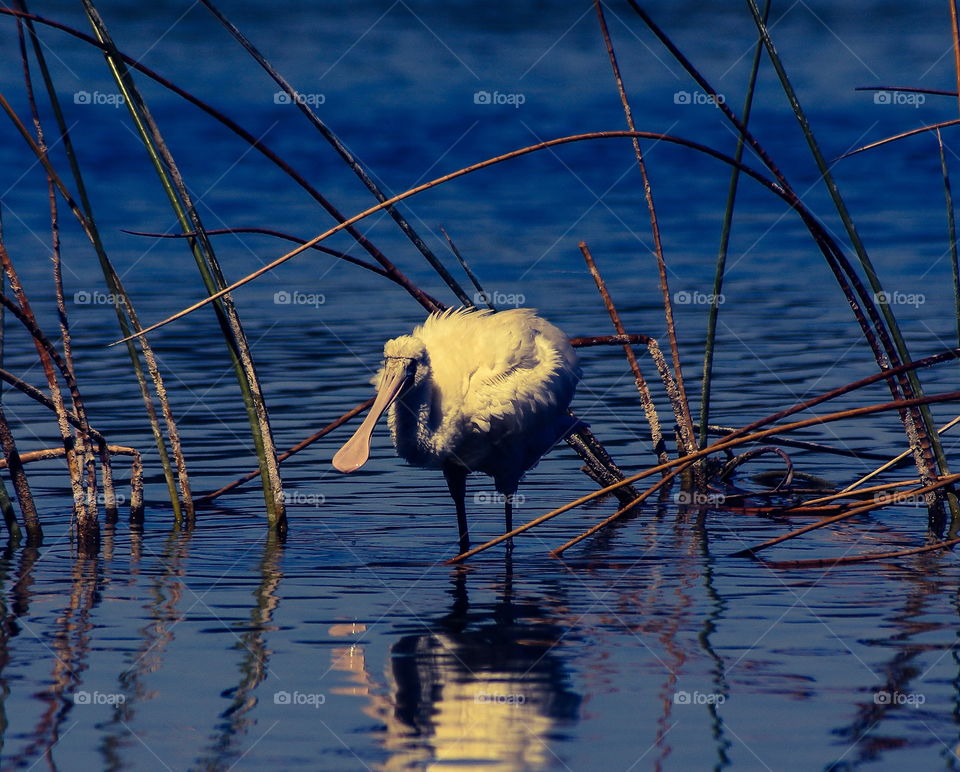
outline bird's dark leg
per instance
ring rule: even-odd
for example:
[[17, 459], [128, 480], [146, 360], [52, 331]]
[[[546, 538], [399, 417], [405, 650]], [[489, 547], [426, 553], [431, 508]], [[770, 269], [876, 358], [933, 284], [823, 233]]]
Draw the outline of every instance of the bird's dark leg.
[[468, 551], [470, 546], [465, 507], [466, 479], [468, 472], [464, 467], [450, 463], [443, 465], [443, 471], [450, 494], [454, 501], [456, 510], [459, 533], [459, 544], [460, 554]]
[[[505, 504], [505, 533], [509, 532], [513, 530], [513, 494], [505, 494], [504, 498]], [[512, 537], [507, 539], [505, 547], [508, 555], [512, 552], [514, 546]]]

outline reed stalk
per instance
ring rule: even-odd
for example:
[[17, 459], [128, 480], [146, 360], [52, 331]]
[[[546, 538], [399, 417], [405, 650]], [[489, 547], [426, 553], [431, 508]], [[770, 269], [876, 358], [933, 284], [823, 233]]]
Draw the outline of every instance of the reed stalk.
[[948, 548], [955, 546], [960, 543], [960, 538], [951, 538], [946, 540], [927, 545], [899, 550], [845, 557], [787, 561], [764, 561], [764, 565], [770, 568], [781, 569], [827, 568], [854, 563], [868, 562], [882, 560], [891, 560]]
[[[267, 145], [224, 114], [130, 56], [114, 48], [112, 54], [130, 68], [136, 70], [205, 112], [258, 151], [292, 179], [323, 207], [338, 223], [346, 219], [334, 206], [300, 174]], [[402, 287], [429, 312], [443, 310], [407, 277], [374, 245], [359, 231], [351, 227], [345, 231], [390, 274], [390, 278]], [[70, 26], [21, 10], [0, 8], [0, 14], [20, 17], [31, 23], [42, 24], [66, 33], [106, 53], [110, 53], [112, 49], [108, 45]]]
[[[18, 18], [24, 19], [58, 129], [59, 140], [63, 147], [76, 188], [78, 201], [74, 200], [44, 154], [37, 155], [49, 175], [60, 191], [94, 249], [110, 293], [121, 302], [113, 304], [121, 331], [124, 336], [141, 329], [131, 300], [110, 261], [100, 237], [82, 173], [72, 141], [34, 23], [38, 18], [28, 13], [25, 0], [16, 0]], [[147, 341], [144, 337], [140, 342], [144, 358], [164, 418], [171, 450], [176, 466], [176, 481], [165, 441], [135, 345], [127, 343], [127, 349], [157, 449], [175, 520], [180, 521], [182, 500], [190, 507], [189, 479], [177, 428], [156, 359]], [[178, 481], [180, 486], [180, 495], [176, 494]], [[33, 148], [36, 154], [40, 148]]]
[[[938, 146], [938, 151], [943, 181], [948, 233], [948, 241], [950, 250], [954, 295], [954, 305], [956, 317], [956, 324], [958, 345], [960, 345], [960, 255], [958, 255], [957, 236], [954, 205], [948, 166], [941, 134], [938, 128], [936, 135]], [[951, 2], [951, 9], [955, 4]]]
[[[65, 416], [66, 412], [63, 397], [51, 360], [41, 344], [35, 340], [36, 349], [56, 408], [57, 424], [64, 449], [73, 500], [74, 515], [80, 530], [96, 529], [97, 509], [96, 484], [90, 485], [84, 484], [94, 467], [93, 455], [82, 432], [73, 435]], [[65, 365], [74, 374], [68, 324], [62, 286], [58, 216], [55, 185], [51, 176], [46, 174], [50, 212], [52, 260], [54, 283]], [[18, 44], [27, 98], [36, 134], [36, 144], [43, 156], [48, 155], [39, 113], [37, 108], [27, 54], [23, 21], [17, 19]], [[0, 261], [7, 276], [10, 288], [24, 313], [36, 323], [29, 301], [5, 249], [0, 249]], [[114, 493], [111, 487], [108, 495], [105, 490], [105, 497], [112, 501]], [[105, 469], [104, 480], [109, 481], [110, 475]]]
[[[667, 334], [673, 365], [673, 376], [676, 386], [676, 394], [669, 394], [677, 418], [679, 453], [688, 454], [696, 449], [694, 430], [684, 384], [675, 323], [660, 230], [650, 181], [638, 136], [632, 136], [631, 141], [642, 179], [644, 194], [649, 216]], [[594, 0], [594, 5], [627, 125], [630, 131], [636, 131], [631, 109], [606, 21], [601, 0]], [[705, 480], [698, 466], [694, 466], [697, 490], [705, 486]]]
[[[98, 39], [107, 46], [106, 58], [111, 72], [124, 97], [138, 134], [145, 147], [182, 230], [199, 232], [199, 238], [191, 240], [191, 250], [207, 292], [215, 292], [226, 284], [209, 240], [205, 238], [203, 227], [177, 166], [164, 141], [161, 134], [122, 59], [116, 56], [116, 49], [103, 21], [91, 0], [83, 0], [84, 9]], [[241, 392], [251, 428], [251, 432], [262, 473], [261, 477], [269, 526], [281, 533], [286, 529], [285, 505], [269, 418], [249, 346], [237, 313], [230, 298], [224, 298], [216, 307], [216, 313]]]
[[[199, 0], [210, 12], [278, 85], [291, 101], [331, 146], [346, 164], [380, 203], [388, 202], [388, 198], [379, 188], [369, 174], [335, 133], [319, 118], [305, 100], [297, 98], [298, 92], [267, 60], [245, 35], [216, 8], [210, 0]], [[464, 290], [398, 210], [388, 203], [384, 208], [401, 230], [451, 290], [461, 303], [467, 306], [473, 305]]]
[[957, 87], [958, 107], [960, 109], [960, 17], [958, 13], [957, 0], [949, 0], [949, 6], [951, 25], [951, 33], [954, 61], [954, 68]]
[[[698, 444], [701, 448], [707, 444], [708, 436], [709, 416], [717, 326], [730, 238], [740, 176], [740, 170], [734, 167], [731, 171], [721, 229], [719, 246], [707, 323], [702, 374], [699, 432]], [[754, 52], [741, 116], [741, 121], [746, 128], [749, 124], [763, 47], [762, 41], [758, 39]], [[742, 161], [746, 141], [742, 133], [737, 136], [736, 146], [733, 158], [738, 162]], [[768, 18], [771, 0], [766, 0], [763, 13], [765, 21]]]
[[[370, 398], [351, 409], [318, 431], [296, 444], [286, 451], [278, 456], [278, 463], [281, 463], [302, 450], [308, 447], [337, 428], [371, 407], [376, 398]], [[262, 471], [258, 468], [249, 472], [236, 480], [214, 491], [201, 495], [194, 500], [195, 505], [207, 504], [224, 494], [229, 492], [260, 475]]]
[[[663, 438], [658, 415], [649, 388], [641, 371], [631, 344], [624, 344], [623, 349], [629, 366], [633, 374], [643, 411], [651, 431], [651, 444], [659, 463], [665, 462], [669, 458]], [[620, 317], [593, 257], [585, 242], [580, 242], [579, 247], [618, 335], [623, 336], [627, 334]]]
[[[822, 231], [814, 237], [849, 304], [881, 370], [899, 364], [898, 354], [877, 308], [876, 294], [869, 293], [832, 235]], [[736, 129], [774, 177], [788, 199], [798, 204], [800, 199], [771, 157], [748, 129], [733, 113], [724, 100], [718, 98], [718, 93], [657, 24], [634, 0], [628, 0], [629, 4], [669, 52], [713, 101], [717, 108]], [[910, 415], [900, 415], [918, 466], [935, 472], [932, 452], [928, 443], [919, 434], [922, 430]], [[891, 395], [896, 399], [902, 394], [909, 394], [912, 387], [909, 378], [898, 383], [890, 382]], [[935, 507], [930, 514], [936, 514], [940, 509]], [[763, 27], [758, 30], [763, 38]]]
[[[391, 205], [480, 170], [536, 152], [570, 143], [635, 137], [657, 140], [685, 147], [737, 168], [787, 203], [800, 217], [821, 250], [834, 268], [842, 256], [831, 235], [795, 194], [789, 189], [771, 180], [756, 170], [712, 148], [684, 138], [653, 132], [619, 130], [615, 131], [592, 132], [553, 139], [515, 150], [468, 166], [416, 186], [392, 197], [353, 216], [215, 293], [169, 317], [146, 328], [130, 337], [142, 336], [185, 316], [215, 301], [270, 271], [335, 234]], [[874, 349], [878, 350], [866, 320], [858, 314], [858, 319]], [[851, 306], [859, 314], [861, 307], [852, 299]], [[127, 340], [122, 338], [110, 345], [116, 345]]]
[[[39, 546], [42, 541], [43, 534], [40, 520], [25, 471], [13, 436], [10, 430], [4, 409], [0, 406], [0, 449], [6, 462], [23, 519], [26, 532], [28, 546]], [[16, 530], [11, 527], [10, 515], [4, 513], [9, 533], [13, 536]]]
[[[855, 226], [809, 123], [755, 0], [746, 0], [754, 21], [782, 87], [800, 126], [822, 178], [839, 215], [875, 297], [883, 297], [883, 286]], [[937, 476], [950, 474], [944, 450], [935, 431], [932, 415], [925, 404], [918, 403], [919, 421], [913, 413], [904, 415], [904, 425], [912, 446], [917, 449], [916, 462], [922, 479], [931, 480]], [[891, 335], [899, 361], [910, 361], [910, 355], [890, 304], [883, 302], [878, 304], [886, 326], [886, 332]], [[910, 390], [904, 390], [905, 395], [922, 396], [923, 392], [918, 376], [913, 371], [906, 373]], [[941, 500], [932, 487], [928, 502], [931, 508], [932, 528], [939, 531], [935, 523]], [[960, 506], [952, 494], [947, 496], [954, 521], [960, 518]]]

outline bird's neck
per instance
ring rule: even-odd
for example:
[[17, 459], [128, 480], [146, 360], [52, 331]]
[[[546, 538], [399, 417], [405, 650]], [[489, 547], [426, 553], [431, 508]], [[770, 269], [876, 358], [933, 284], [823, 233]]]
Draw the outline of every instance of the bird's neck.
[[433, 466], [436, 455], [434, 445], [434, 438], [441, 419], [438, 396], [435, 387], [428, 377], [423, 381], [408, 388], [404, 393], [390, 408], [389, 421], [393, 442], [399, 456], [411, 464], [418, 466]]

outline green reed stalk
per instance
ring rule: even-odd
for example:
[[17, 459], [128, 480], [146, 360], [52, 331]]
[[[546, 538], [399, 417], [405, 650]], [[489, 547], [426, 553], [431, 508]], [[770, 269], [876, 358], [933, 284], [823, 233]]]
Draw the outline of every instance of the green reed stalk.
[[[104, 23], [91, 0], [83, 0], [85, 11], [98, 39], [107, 46], [106, 58], [112, 74], [124, 97], [138, 134], [146, 149], [182, 230], [197, 233], [197, 238], [188, 239], [203, 282], [208, 292], [215, 293], [226, 285], [212, 246], [206, 237], [203, 226], [173, 158], [166, 146], [161, 134], [123, 61], [118, 55]], [[285, 506], [276, 452], [269, 423], [269, 418], [250, 349], [236, 310], [230, 298], [226, 297], [214, 306], [237, 378], [251, 427], [251, 432], [262, 473], [261, 477], [268, 520], [272, 529], [286, 530]]]
[[[731, 173], [722, 225], [710, 307], [708, 313], [707, 331], [704, 352], [698, 445], [702, 447], [707, 444], [709, 427], [709, 414], [717, 324], [730, 237], [740, 175], [740, 168], [734, 167]], [[741, 120], [745, 127], [749, 124], [763, 46], [762, 40], [758, 40], [754, 51]], [[745, 145], [745, 139], [742, 133], [738, 135], [734, 159], [738, 162], [742, 161]], [[771, 0], [766, 0], [763, 15], [765, 22], [769, 14]]]

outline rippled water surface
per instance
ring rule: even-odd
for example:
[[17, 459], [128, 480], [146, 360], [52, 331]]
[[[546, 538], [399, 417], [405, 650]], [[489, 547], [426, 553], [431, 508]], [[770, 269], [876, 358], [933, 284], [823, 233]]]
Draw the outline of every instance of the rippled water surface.
[[[145, 530], [108, 525], [98, 558], [76, 559], [68, 525], [69, 492], [60, 466], [39, 466], [31, 477], [47, 533], [42, 547], [3, 552], [0, 693], [3, 765], [13, 769], [449, 769], [480, 765], [494, 770], [686, 769], [955, 768], [960, 745], [955, 555], [947, 553], [839, 568], [784, 570], [729, 555], [806, 521], [676, 506], [674, 492], [554, 561], [546, 553], [616, 509], [612, 499], [573, 511], [518, 539], [512, 558], [493, 548], [459, 570], [441, 564], [455, 552], [456, 521], [441, 475], [404, 467], [380, 431], [365, 471], [343, 478], [329, 461], [350, 430], [342, 428], [284, 464], [291, 528], [285, 544], [267, 538], [262, 497], [254, 484], [222, 498], [187, 532], [175, 532], [152, 440], [122, 348], [105, 348], [118, 334], [96, 261], [75, 227], [64, 220], [64, 271], [81, 385], [95, 425], [113, 442], [144, 449], [148, 480]], [[251, 36], [390, 193], [547, 137], [623, 127], [623, 118], [590, 4], [383, 2], [356, 3], [224, 3], [222, 10]], [[433, 190], [403, 205], [414, 227], [443, 255], [442, 224], [501, 303], [533, 306], [571, 335], [607, 334], [611, 328], [576, 245], [587, 240], [630, 330], [666, 340], [641, 184], [628, 142], [612, 140], [540, 153]], [[744, 181], [722, 306], [712, 420], [736, 426], [872, 372], [870, 354], [828, 268], [798, 221], [773, 196]], [[424, 314], [398, 287], [318, 253], [299, 258], [236, 294], [282, 449], [291, 446], [369, 396], [383, 340], [410, 330]], [[774, 4], [774, 35], [828, 158], [897, 131], [956, 116], [953, 100], [889, 105], [853, 88], [866, 85], [954, 86], [946, 8], [877, 2]], [[156, 320], [201, 297], [191, 256], [182, 244], [123, 234], [120, 229], [171, 232], [178, 230], [98, 53], [61, 33], [42, 31], [107, 246], [145, 320]], [[200, 5], [111, 1], [100, 7], [119, 47], [221, 109], [284, 155], [347, 214], [371, 205], [359, 182]], [[904, 299], [895, 309], [917, 358], [956, 340], [943, 195], [935, 141], [927, 135], [838, 163], [834, 171], [885, 284]], [[309, 238], [329, 226], [329, 216], [265, 160], [194, 108], [149, 83], [144, 91], [209, 227], [267, 227]], [[255, 464], [237, 389], [211, 314], [200, 313], [154, 336], [197, 490], [215, 489]], [[689, 393], [696, 404], [705, 319], [728, 177], [726, 167], [680, 149], [646, 145], [674, 293], [684, 293], [676, 311]], [[639, 128], [687, 136], [732, 153], [736, 138], [624, 3], [607, 11]], [[5, 242], [44, 323], [53, 330], [45, 180], [14, 128], [0, 124], [0, 169]], [[749, 14], [730, 4], [654, 3], [649, 9], [738, 110], [754, 42]], [[617, 350], [582, 350], [584, 375], [574, 406], [625, 469], [638, 471], [653, 460], [633, 381]], [[906, 506], [839, 523], [770, 551], [780, 561], [922, 545], [926, 511]], [[812, 208], [840, 234], [806, 147], [768, 67], [753, 121], [757, 133]], [[593, 489], [564, 445], [525, 477], [517, 519], [533, 518]], [[872, 418], [806, 430], [801, 437], [883, 457], [899, 453], [903, 437], [894, 418]], [[388, 218], [376, 215], [361, 227], [411, 278], [448, 303], [451, 296]], [[287, 249], [263, 235], [218, 236], [217, 250], [228, 277], [240, 277]], [[22, 450], [56, 445], [55, 427], [43, 410], [5, 392], [5, 408]], [[796, 469], [844, 486], [878, 462], [790, 450]], [[468, 483], [474, 539], [495, 536], [503, 521], [489, 479]], [[0, 19], [5, 64], [0, 84], [16, 110], [27, 116], [13, 22]], [[43, 382], [28, 340], [8, 324], [5, 366], [34, 383]], [[38, 2], [31, 10], [86, 29], [79, 5]], [[876, 386], [818, 409], [823, 412], [890, 397]], [[955, 369], [924, 374], [931, 391], [953, 389]], [[662, 420], [669, 422], [667, 402], [654, 385]], [[340, 235], [330, 245], [361, 253]]]

